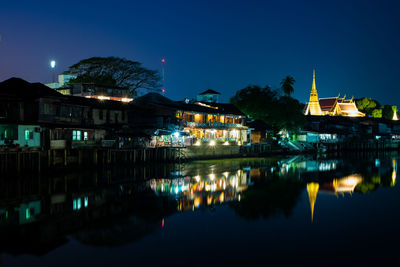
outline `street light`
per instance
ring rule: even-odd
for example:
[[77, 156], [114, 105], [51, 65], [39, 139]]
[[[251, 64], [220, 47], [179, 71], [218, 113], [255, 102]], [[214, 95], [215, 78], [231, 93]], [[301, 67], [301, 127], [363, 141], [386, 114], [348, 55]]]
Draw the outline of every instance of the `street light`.
[[52, 70], [52, 73], [53, 81], [51, 82], [55, 83], [55, 72], [56, 62], [55, 60], [51, 60], [50, 62], [50, 66]]

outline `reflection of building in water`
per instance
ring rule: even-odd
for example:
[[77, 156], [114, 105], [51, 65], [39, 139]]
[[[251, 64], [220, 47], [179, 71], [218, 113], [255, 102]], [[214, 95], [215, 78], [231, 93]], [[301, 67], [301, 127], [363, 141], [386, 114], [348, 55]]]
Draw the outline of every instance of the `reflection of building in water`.
[[201, 206], [207, 206], [235, 200], [240, 201], [240, 193], [245, 190], [251, 182], [250, 179], [250, 170], [245, 169], [232, 172], [225, 172], [221, 174], [212, 173], [202, 176], [198, 175], [193, 177], [189, 177], [173, 179], [153, 179], [149, 181], [150, 187], [157, 195], [172, 196], [177, 198], [178, 202], [178, 210], [185, 210], [198, 208]]
[[280, 171], [282, 175], [284, 175], [289, 172], [289, 170], [293, 169], [294, 170], [295, 169], [301, 172], [317, 172], [315, 171], [325, 172], [335, 170], [337, 169], [338, 161], [339, 160], [318, 160], [320, 161], [312, 160], [300, 160], [297, 157], [293, 159], [295, 160], [288, 159], [290, 160], [285, 160], [280, 162]]
[[397, 171], [397, 161], [394, 157], [392, 160], [392, 169], [393, 167], [392, 176], [392, 186], [394, 186], [396, 181]]
[[343, 196], [345, 192], [351, 194], [354, 192], [356, 186], [364, 180], [360, 174], [353, 174], [351, 175], [340, 178], [335, 178], [332, 182], [324, 183], [319, 184], [319, 183], [312, 182], [307, 184], [307, 190], [309, 201], [311, 212], [311, 221], [313, 221], [314, 213], [314, 208], [317, 197], [318, 192], [321, 191], [329, 192], [333, 192], [337, 195], [340, 192]]
[[353, 174], [351, 175], [337, 179], [333, 179], [332, 185], [335, 193], [353, 193], [356, 186], [363, 181], [363, 179], [361, 175], [357, 174]]

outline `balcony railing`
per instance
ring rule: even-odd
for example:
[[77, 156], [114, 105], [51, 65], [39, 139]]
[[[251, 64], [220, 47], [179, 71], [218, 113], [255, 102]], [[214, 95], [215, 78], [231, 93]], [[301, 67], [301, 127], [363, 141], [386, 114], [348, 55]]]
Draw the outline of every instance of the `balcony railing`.
[[244, 126], [242, 125], [244, 124], [236, 123], [230, 123], [212, 122], [205, 123], [195, 122], [186, 122], [186, 126], [189, 127], [200, 127], [198, 128], [205, 127], [216, 127], [214, 128], [223, 127], [236, 128]]

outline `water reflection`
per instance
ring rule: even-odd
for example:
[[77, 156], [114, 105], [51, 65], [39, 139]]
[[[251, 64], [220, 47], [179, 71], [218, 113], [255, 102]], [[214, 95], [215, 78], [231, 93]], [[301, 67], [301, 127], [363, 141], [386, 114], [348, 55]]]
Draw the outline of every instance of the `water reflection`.
[[299, 203], [306, 200], [309, 210], [302, 210], [314, 225], [318, 220], [318, 211], [325, 208], [317, 202], [322, 194], [336, 198], [341, 198], [355, 194], [366, 194], [376, 190], [380, 187], [393, 187], [396, 183], [398, 158], [380, 159], [378, 165], [376, 158], [359, 160], [319, 159], [298, 156], [285, 159], [245, 159], [222, 161], [208, 161], [179, 165], [150, 167], [120, 168], [34, 177], [26, 176], [0, 179], [0, 250], [13, 254], [32, 253], [42, 255], [69, 242], [71, 238], [83, 244], [93, 246], [111, 246], [116, 247], [141, 240], [166, 227], [165, 219], [176, 213], [186, 214], [200, 210], [216, 210], [216, 206], [223, 206], [233, 210], [235, 214], [250, 221], [258, 219], [283, 218], [290, 218]]
[[245, 191], [252, 183], [250, 179], [250, 168], [245, 168], [231, 172], [215, 173], [213, 172], [207, 175], [186, 176], [186, 177], [172, 179], [151, 179], [149, 182], [150, 188], [155, 192], [157, 196], [164, 196], [175, 197], [178, 201], [177, 211], [194, 210], [202, 206], [209, 206], [237, 200], [240, 201], [241, 196], [241, 192]]

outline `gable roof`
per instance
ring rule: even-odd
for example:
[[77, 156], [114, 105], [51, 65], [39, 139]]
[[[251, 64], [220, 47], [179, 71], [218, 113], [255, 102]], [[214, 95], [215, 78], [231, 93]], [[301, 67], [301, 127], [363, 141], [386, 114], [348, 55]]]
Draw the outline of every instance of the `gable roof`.
[[16, 97], [26, 99], [33, 99], [38, 98], [44, 96], [50, 96], [59, 97], [64, 96], [53, 89], [52, 89], [40, 83], [30, 83], [20, 78], [14, 78], [14, 77], [0, 83], [0, 95], [5, 96]]
[[157, 93], [153, 92], [152, 92], [145, 95], [135, 99], [131, 102], [131, 104], [138, 105], [153, 105], [171, 107], [177, 107], [176, 103], [168, 98]]
[[220, 93], [211, 89], [209, 89], [199, 94], [200, 95], [213, 94], [220, 95]]
[[334, 112], [333, 111], [334, 109], [337, 101], [338, 101], [337, 97], [333, 97], [331, 98], [320, 98], [319, 101], [320, 106], [322, 111]]

